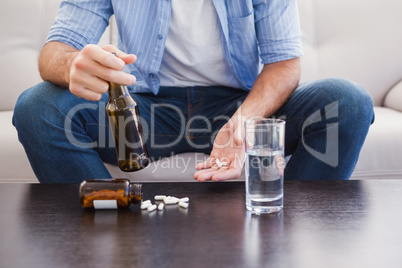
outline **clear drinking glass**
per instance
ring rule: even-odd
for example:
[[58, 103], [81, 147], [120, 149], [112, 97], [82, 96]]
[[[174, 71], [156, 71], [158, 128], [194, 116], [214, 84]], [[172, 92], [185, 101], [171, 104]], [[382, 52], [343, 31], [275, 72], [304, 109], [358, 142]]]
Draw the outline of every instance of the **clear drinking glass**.
[[269, 213], [277, 212], [283, 209], [283, 193], [284, 171], [285, 164], [284, 155], [284, 147], [285, 121], [278, 119], [250, 119], [245, 122], [245, 138], [246, 162], [245, 166], [246, 184], [246, 208], [254, 214]]

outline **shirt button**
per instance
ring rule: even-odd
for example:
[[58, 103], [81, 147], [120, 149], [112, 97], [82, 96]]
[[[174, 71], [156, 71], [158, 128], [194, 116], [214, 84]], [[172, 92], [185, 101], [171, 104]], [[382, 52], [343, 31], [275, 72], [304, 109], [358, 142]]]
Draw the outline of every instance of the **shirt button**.
[[150, 73], [149, 76], [149, 78], [154, 78], [155, 76], [155, 74], [154, 73]]
[[164, 38], [163, 37], [162, 35], [158, 35], [158, 37], [156, 37], [160, 40]]

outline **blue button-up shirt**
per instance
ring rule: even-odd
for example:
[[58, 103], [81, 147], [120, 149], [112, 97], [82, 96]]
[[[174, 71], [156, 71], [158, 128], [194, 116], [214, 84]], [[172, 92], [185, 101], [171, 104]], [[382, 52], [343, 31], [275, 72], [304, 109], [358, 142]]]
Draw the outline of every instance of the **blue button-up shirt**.
[[[172, 0], [66, 0], [61, 3], [60, 10], [49, 33], [47, 41], [59, 41], [81, 50], [85, 45], [97, 43], [108, 25], [111, 15], [115, 14], [118, 31], [118, 46], [123, 52], [137, 54], [137, 61], [133, 64], [127, 66], [126, 71], [136, 76], [138, 80], [132, 89], [136, 92], [152, 92], [157, 94], [160, 85], [158, 74], [164, 51], [165, 42], [168, 34]], [[224, 57], [231, 69], [240, 82], [245, 90], [249, 90], [253, 84], [260, 71], [260, 63], [265, 64], [291, 59], [302, 55], [299, 20], [296, 0], [212, 0], [219, 18]]]

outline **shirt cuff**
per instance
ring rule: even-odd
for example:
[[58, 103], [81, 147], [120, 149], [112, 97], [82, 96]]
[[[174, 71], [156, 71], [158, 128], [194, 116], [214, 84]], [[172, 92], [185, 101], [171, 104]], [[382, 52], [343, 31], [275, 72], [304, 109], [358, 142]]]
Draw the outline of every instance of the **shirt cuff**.
[[292, 39], [284, 40], [272, 42], [265, 44], [260, 44], [260, 56], [262, 64], [268, 64], [276, 62], [288, 60], [299, 57], [303, 56], [303, 50], [301, 45], [300, 38], [296, 38]]
[[56, 41], [64, 43], [79, 50], [83, 50], [84, 46], [90, 43], [85, 37], [77, 33], [67, 29], [62, 29], [64, 30], [56, 30], [50, 31], [50, 32], [47, 38], [46, 43], [53, 41]]

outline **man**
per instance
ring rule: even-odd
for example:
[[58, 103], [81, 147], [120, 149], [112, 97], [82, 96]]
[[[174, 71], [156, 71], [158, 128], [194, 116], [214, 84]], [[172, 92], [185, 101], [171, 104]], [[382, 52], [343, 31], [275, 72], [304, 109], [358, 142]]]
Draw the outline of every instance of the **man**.
[[[103, 130], [107, 124], [103, 110], [107, 99], [108, 81], [128, 86], [132, 95], [137, 101], [142, 121], [146, 127], [145, 136], [149, 155], [153, 159], [189, 151], [209, 153], [211, 157], [198, 165], [194, 178], [199, 181], [218, 181], [236, 178], [240, 175], [244, 160], [244, 136], [242, 127], [246, 119], [260, 117], [278, 117], [286, 119], [286, 155], [292, 155], [285, 170], [285, 180], [331, 179], [348, 179], [353, 170], [369, 127], [373, 119], [373, 103], [367, 92], [355, 83], [342, 79], [327, 79], [299, 85], [301, 48], [299, 22], [296, 0], [238, 0], [228, 1], [218, 0], [124, 1], [102, 0], [68, 0], [63, 2], [39, 59], [39, 68], [42, 78], [46, 81], [24, 92], [17, 102], [13, 120], [35, 173], [41, 182], [76, 182], [90, 178], [106, 178], [111, 177], [102, 162], [117, 163], [114, 148], [105, 144], [109, 137], [109, 130]], [[115, 14], [119, 35], [119, 46], [96, 46], [112, 14]], [[220, 168], [213, 164], [215, 159], [225, 160], [229, 165]]]

